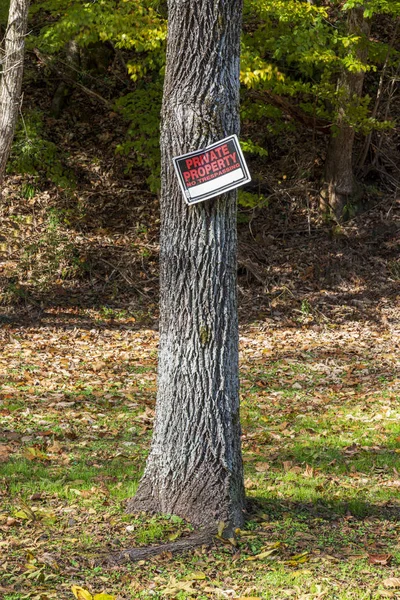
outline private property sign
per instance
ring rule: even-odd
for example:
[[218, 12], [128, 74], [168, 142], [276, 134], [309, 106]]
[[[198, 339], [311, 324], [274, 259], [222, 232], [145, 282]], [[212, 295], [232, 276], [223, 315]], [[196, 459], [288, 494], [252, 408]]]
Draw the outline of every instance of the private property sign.
[[249, 172], [236, 135], [231, 135], [203, 149], [173, 158], [175, 168], [186, 202], [190, 205], [206, 200], [245, 184], [251, 180]]

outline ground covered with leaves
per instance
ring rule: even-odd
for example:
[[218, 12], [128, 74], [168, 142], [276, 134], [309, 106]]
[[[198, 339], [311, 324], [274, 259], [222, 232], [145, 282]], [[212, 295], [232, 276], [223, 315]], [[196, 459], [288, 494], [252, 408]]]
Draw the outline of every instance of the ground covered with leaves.
[[212, 548], [200, 548], [187, 556], [173, 557], [167, 553], [148, 561], [108, 569], [101, 565], [103, 556], [132, 547], [172, 540], [188, 534], [191, 527], [175, 516], [161, 518], [125, 515], [123, 502], [134, 494], [150, 441], [156, 384], [157, 332], [129, 316], [91, 309], [46, 310], [39, 323], [8, 323], [1, 328], [0, 530], [1, 534], [0, 590], [5, 600], [38, 599], [72, 599], [80, 586], [90, 594], [106, 593], [122, 600], [140, 597], [306, 599], [329, 598], [345, 599], [398, 598], [400, 593], [400, 426], [398, 352], [394, 319], [387, 318], [387, 324], [353, 322], [337, 325], [330, 323], [293, 327], [267, 326], [262, 321], [241, 327], [241, 358], [243, 443], [247, 493], [250, 500], [249, 519], [234, 545], [215, 540]]

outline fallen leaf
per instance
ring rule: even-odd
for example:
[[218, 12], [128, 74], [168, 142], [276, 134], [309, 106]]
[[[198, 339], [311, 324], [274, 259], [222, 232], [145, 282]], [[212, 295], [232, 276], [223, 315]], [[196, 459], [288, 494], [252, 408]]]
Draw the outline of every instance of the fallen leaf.
[[392, 588], [400, 588], [400, 578], [393, 577], [391, 578], [385, 579], [382, 583], [385, 587]]
[[172, 575], [168, 584], [165, 588], [161, 590], [163, 594], [168, 595], [176, 596], [180, 591], [186, 592], [186, 593], [191, 595], [193, 594], [197, 594], [197, 590], [191, 586], [191, 582], [187, 581], [177, 581]]
[[77, 600], [93, 600], [93, 598], [92, 594], [83, 588], [79, 586], [73, 586], [72, 585], [71, 590]]
[[295, 577], [296, 577], [304, 575], [308, 575], [312, 574], [312, 571], [308, 569], [301, 569], [294, 571], [290, 574]]
[[205, 573], [201, 572], [193, 572], [184, 577], [183, 580], [187, 581], [191, 581], [202, 580], [206, 579], [206, 577]]
[[263, 472], [267, 471], [270, 467], [269, 463], [264, 462], [260, 462], [256, 464], [255, 469], [258, 472]]
[[11, 449], [9, 446], [5, 445], [0, 445], [0, 462], [5, 462], [8, 460], [11, 450]]
[[307, 464], [306, 467], [305, 472], [304, 470], [303, 476], [306, 477], [313, 478], [314, 476], [314, 468]]
[[57, 561], [55, 556], [45, 551], [42, 555], [37, 557], [37, 560], [40, 564], [44, 564], [52, 567], [53, 568], [58, 570], [59, 568]]
[[269, 550], [250, 557], [246, 557], [245, 560], [248, 561], [262, 560], [269, 557], [277, 552], [277, 548], [273, 548]]
[[29, 511], [25, 509], [21, 510], [18, 510], [13, 513], [15, 518], [26, 520], [32, 519], [33, 521], [35, 517], [32, 511]]
[[250, 479], [251, 478], [246, 478], [244, 482], [245, 489], [253, 489], [257, 487], [255, 482]]
[[298, 532], [295, 532], [293, 537], [294, 537], [297, 539], [308, 540], [313, 541], [317, 539], [315, 535], [310, 534], [306, 532], [300, 531], [296, 531]]
[[106, 367], [106, 363], [102, 362], [103, 361], [100, 361], [93, 363], [92, 366], [93, 371], [97, 372], [102, 370]]
[[293, 556], [288, 560], [284, 563], [290, 566], [296, 566], [303, 563], [307, 562], [309, 559], [309, 553], [310, 552], [306, 551], [304, 552]]
[[222, 537], [223, 532], [225, 528], [225, 523], [224, 521], [220, 521], [218, 524], [218, 536], [221, 537]]
[[36, 459], [43, 460], [49, 460], [49, 456], [36, 447], [28, 447], [24, 449], [23, 455], [24, 457], [31, 461]]
[[393, 558], [391, 554], [379, 554], [375, 555], [369, 554], [369, 558], [368, 562], [371, 564], [381, 565], [384, 566], [388, 566]]
[[351, 554], [347, 556], [347, 559], [351, 561], [355, 561], [367, 558], [369, 556], [366, 554]]

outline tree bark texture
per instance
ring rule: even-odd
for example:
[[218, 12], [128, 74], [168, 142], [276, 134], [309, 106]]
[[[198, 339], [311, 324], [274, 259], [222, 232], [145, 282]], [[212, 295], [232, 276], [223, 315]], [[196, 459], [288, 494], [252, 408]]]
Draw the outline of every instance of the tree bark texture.
[[[349, 107], [361, 97], [365, 72], [361, 71], [355, 73], [345, 70], [339, 79], [338, 88], [340, 94], [338, 116], [331, 135], [325, 166], [325, 188], [321, 208], [324, 212], [328, 212], [338, 221], [342, 220], [345, 208], [351, 199], [354, 192], [353, 151], [355, 133], [354, 128], [348, 123], [348, 115]], [[364, 18], [364, 10], [361, 6], [348, 11], [348, 35], [357, 35], [363, 37], [369, 33], [369, 24]], [[356, 53], [357, 59], [365, 61], [367, 57], [367, 52], [363, 38], [361, 39]]]
[[5, 53], [2, 62], [0, 96], [0, 193], [15, 130], [21, 99], [25, 38], [27, 30], [29, 0], [11, 0], [4, 47]]
[[238, 363], [238, 335], [236, 281], [237, 263], [236, 190], [193, 206], [186, 205], [173, 168], [173, 157], [208, 145], [228, 135], [239, 132], [239, 77], [241, 14], [241, 0], [169, 0], [169, 27], [161, 129], [162, 173], [160, 262], [161, 305], [158, 392], [153, 440], [145, 471], [135, 498], [128, 502], [128, 510], [176, 514], [199, 526], [222, 521], [235, 527], [243, 523], [244, 493], [240, 437]]

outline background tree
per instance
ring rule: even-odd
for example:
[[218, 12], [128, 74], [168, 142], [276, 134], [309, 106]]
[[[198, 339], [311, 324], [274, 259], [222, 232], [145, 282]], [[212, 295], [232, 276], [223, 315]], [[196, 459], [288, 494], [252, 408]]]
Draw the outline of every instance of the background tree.
[[132, 511], [150, 511], [178, 514], [198, 526], [223, 521], [238, 527], [243, 522], [244, 494], [241, 452], [238, 385], [238, 336], [236, 282], [236, 193], [232, 192], [192, 207], [186, 205], [173, 168], [172, 157], [205, 146], [239, 130], [239, 65], [241, 22], [241, 0], [209, 0], [183, 3], [176, 0], [169, 0], [169, 29], [161, 131], [162, 169], [160, 266], [161, 272], [161, 312], [158, 393], [153, 441], [145, 472], [136, 495], [127, 508]]
[[0, 187], [2, 183], [18, 117], [21, 100], [25, 39], [27, 28], [29, 4], [29, 0], [11, 0], [9, 11], [8, 22], [5, 35], [4, 50], [2, 58], [2, 72], [0, 92]]
[[355, 130], [350, 121], [352, 112], [356, 111], [361, 101], [368, 49], [367, 43], [370, 26], [364, 15], [364, 9], [362, 5], [348, 10], [347, 29], [347, 34], [354, 39], [353, 46], [353, 52], [348, 54], [353, 60], [348, 61], [348, 66], [343, 70], [338, 83], [337, 96], [338, 100], [337, 119], [333, 126], [325, 164], [325, 180], [326, 186], [322, 203], [322, 209], [328, 212], [338, 221], [342, 220], [346, 205], [354, 200], [353, 196], [355, 189], [355, 178], [353, 170], [353, 150], [355, 134]]
[[[322, 209], [341, 219], [346, 203], [353, 203], [353, 209], [362, 196], [354, 197], [355, 177], [353, 166], [354, 143], [356, 134], [367, 135], [374, 131], [392, 127], [386, 118], [380, 120], [376, 112], [369, 107], [378, 75], [388, 62], [398, 60], [398, 52], [392, 51], [388, 58], [388, 44], [392, 34], [382, 41], [382, 26], [377, 18], [386, 15], [397, 17], [400, 3], [382, 0], [335, 2], [276, 2], [272, 0], [246, 0], [244, 46], [241, 80], [248, 91], [244, 96], [243, 109], [252, 121], [258, 120], [260, 125], [252, 141], [259, 147], [265, 147], [271, 134], [284, 139], [295, 126], [311, 130], [316, 162], [322, 149], [325, 160], [324, 179], [326, 183]], [[379, 23], [371, 40], [369, 36], [370, 24]], [[367, 89], [362, 93], [365, 72], [370, 75]], [[321, 135], [326, 135], [323, 145]], [[260, 123], [266, 123], [264, 130]]]

